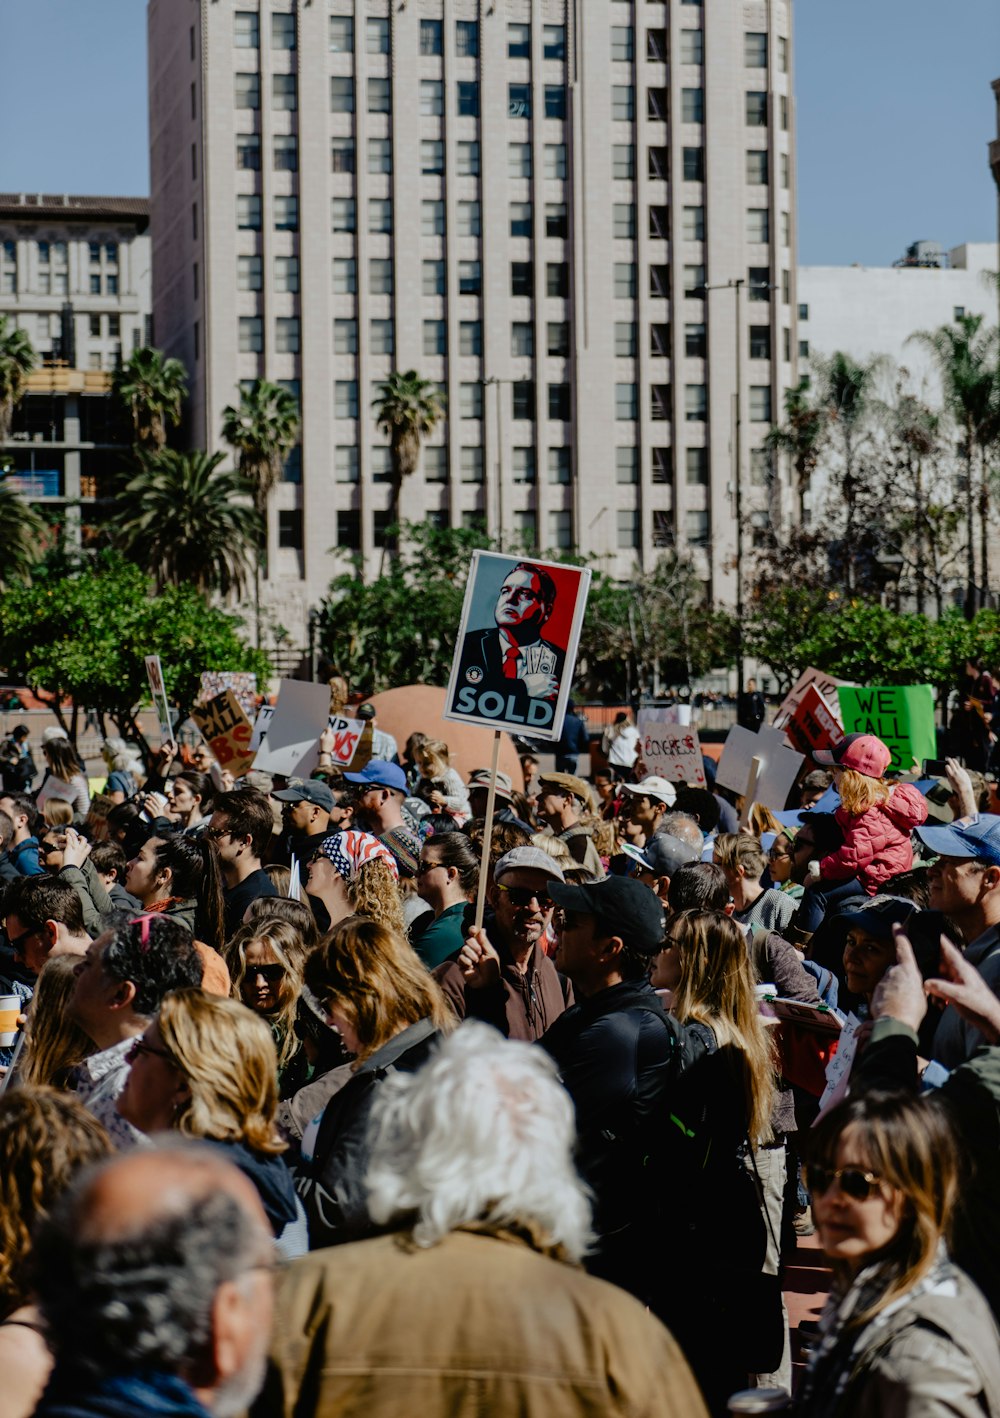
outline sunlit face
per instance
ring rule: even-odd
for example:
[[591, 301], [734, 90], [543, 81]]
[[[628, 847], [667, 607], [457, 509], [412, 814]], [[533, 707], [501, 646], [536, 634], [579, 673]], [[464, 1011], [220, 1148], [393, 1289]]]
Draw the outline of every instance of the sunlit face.
[[673, 991], [677, 989], [682, 977], [681, 959], [679, 948], [668, 934], [664, 948], [655, 958], [650, 982], [654, 988]]
[[507, 629], [527, 629], [531, 626], [537, 631], [545, 618], [545, 609], [541, 594], [541, 586], [536, 574], [522, 570], [515, 570], [508, 575], [500, 589], [495, 609], [495, 619], [498, 626]]
[[282, 809], [283, 825], [293, 833], [303, 833], [309, 830], [315, 809], [313, 804], [303, 799], [293, 802], [282, 802]]
[[91, 1032], [89, 1026], [104, 1019], [109, 1000], [115, 993], [117, 982], [105, 972], [103, 962], [105, 950], [112, 938], [112, 932], [107, 932], [91, 942], [85, 954], [74, 967], [74, 985], [68, 1008], [69, 1014], [87, 1033]]
[[320, 897], [325, 902], [332, 919], [339, 910], [336, 918], [341, 919], [352, 910], [347, 884], [330, 859], [317, 851], [307, 864], [306, 889], [309, 894]]
[[870, 998], [888, 969], [895, 963], [896, 956], [894, 940], [882, 940], [861, 929], [856, 928], [849, 931], [845, 945], [843, 960], [847, 987], [850, 992]]
[[6, 918], [4, 925], [17, 962], [25, 966], [27, 970], [37, 975], [43, 967], [51, 952], [52, 941], [45, 927], [35, 930], [26, 926], [17, 914], [11, 913]]
[[213, 761], [211, 753], [206, 744], [200, 743], [194, 749], [192, 755], [192, 762], [197, 771], [204, 773], [209, 773]]
[[165, 1047], [157, 1022], [153, 1021], [142, 1035], [134, 1041], [129, 1054], [130, 1068], [124, 1087], [117, 1100], [117, 1112], [145, 1135], [173, 1128], [179, 1107], [189, 1095], [188, 1085], [178, 1064]]
[[984, 872], [982, 864], [971, 858], [941, 856], [927, 869], [927, 877], [930, 909], [940, 911], [950, 915], [961, 914], [978, 905], [981, 899], [984, 882]]
[[145, 906], [165, 896], [164, 874], [157, 864], [157, 850], [162, 844], [162, 839], [150, 838], [145, 842], [140, 850], [127, 864], [125, 883], [125, 889]]
[[776, 839], [768, 854], [768, 861], [771, 879], [777, 884], [781, 884], [789, 880], [791, 876], [793, 863], [793, 841], [782, 833]]
[[442, 908], [450, 879], [449, 869], [440, 863], [440, 849], [428, 843], [424, 845], [421, 851], [416, 881], [417, 894], [435, 910]]
[[64, 863], [65, 832], [59, 831], [52, 831], [45, 834], [41, 840], [39, 850], [40, 859], [45, 868], [49, 873], [54, 874], [60, 870]]
[[176, 813], [184, 817], [196, 811], [200, 807], [201, 797], [195, 794], [189, 782], [179, 777], [172, 782], [172, 804]]
[[629, 820], [649, 837], [654, 834], [658, 822], [665, 812], [665, 806], [662, 802], [639, 793], [629, 793], [627, 799]]
[[338, 1006], [333, 1006], [329, 1008], [329, 1017], [343, 1040], [344, 1047], [351, 1053], [357, 1055], [361, 1050], [363, 1045], [354, 1025], [343, 1011]]
[[246, 967], [241, 985], [242, 1002], [259, 1013], [271, 1013], [280, 1006], [285, 970], [266, 941], [254, 941], [247, 946], [245, 952]]
[[519, 868], [507, 872], [491, 891], [491, 899], [494, 903], [497, 922], [503, 936], [515, 947], [534, 946], [546, 930], [552, 918], [553, 906], [548, 894], [549, 879], [545, 873], [531, 868]]
[[[863, 1200], [848, 1195], [841, 1180], [832, 1180], [824, 1190], [813, 1190], [811, 1194], [812, 1211], [821, 1246], [831, 1260], [846, 1264], [853, 1272], [862, 1268], [869, 1257], [887, 1247], [898, 1234], [905, 1210], [905, 1199], [902, 1192], [883, 1181], [872, 1184], [869, 1196]], [[873, 1172], [858, 1126], [852, 1123], [845, 1128], [838, 1142], [834, 1170], [851, 1169], [860, 1172]], [[817, 1172], [814, 1168], [810, 1178], [810, 1187], [814, 1185]]]

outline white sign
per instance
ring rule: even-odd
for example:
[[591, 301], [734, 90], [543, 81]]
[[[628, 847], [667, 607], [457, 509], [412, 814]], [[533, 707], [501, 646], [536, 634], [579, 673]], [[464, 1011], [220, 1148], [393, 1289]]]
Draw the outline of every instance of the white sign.
[[161, 739], [161, 743], [166, 743], [172, 739], [171, 717], [166, 695], [161, 662], [159, 655], [150, 655], [145, 657], [145, 665], [154, 707], [157, 715]]
[[805, 760], [803, 755], [786, 746], [782, 746], [769, 753], [758, 774], [753, 796], [754, 801], [777, 811], [783, 810], [790, 792]]
[[772, 723], [773, 727], [780, 728], [791, 718], [799, 702], [810, 685], [814, 685], [818, 693], [823, 697], [840, 727], [843, 727], [837, 693], [837, 686], [854, 686], [855, 682], [842, 680], [812, 667], [808, 667], [802, 674], [779, 706]]
[[256, 754], [260, 747], [266, 734], [268, 726], [274, 714], [274, 707], [269, 704], [264, 704], [259, 709], [253, 726], [253, 730], [249, 746], [250, 752]]
[[279, 695], [270, 717], [262, 727], [262, 738], [254, 764], [256, 769], [287, 777], [308, 777], [318, 761], [318, 741], [329, 719], [330, 693], [328, 685], [286, 679], [280, 682]]
[[639, 751], [647, 774], [661, 776], [675, 783], [686, 783], [702, 787], [706, 784], [701, 748], [697, 730], [680, 724], [677, 707], [638, 711], [637, 722], [640, 738]]
[[[356, 753], [367, 722], [343, 715], [328, 715], [327, 726], [335, 734], [331, 754], [332, 762], [341, 767], [349, 767]], [[265, 704], [258, 710], [249, 747], [251, 752], [257, 753], [266, 738], [275, 713], [275, 706]]]
[[804, 761], [803, 756], [790, 749], [781, 729], [762, 727], [757, 733], [737, 725], [731, 729], [725, 743], [716, 774], [716, 784], [743, 796], [747, 792], [753, 759], [758, 759], [758, 773], [752, 800], [775, 809], [783, 809], [787, 796]]

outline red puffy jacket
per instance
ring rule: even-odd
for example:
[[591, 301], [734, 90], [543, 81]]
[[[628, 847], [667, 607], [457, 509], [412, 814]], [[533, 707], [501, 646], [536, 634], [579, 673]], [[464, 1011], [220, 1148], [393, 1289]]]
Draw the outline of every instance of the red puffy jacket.
[[888, 803], [880, 804], [857, 816], [840, 807], [834, 815], [844, 834], [844, 845], [820, 861], [820, 881], [841, 882], [856, 876], [868, 895], [875, 895], [886, 882], [912, 867], [913, 857], [910, 832], [925, 822], [928, 812], [926, 800], [915, 786], [905, 783], [893, 785]]

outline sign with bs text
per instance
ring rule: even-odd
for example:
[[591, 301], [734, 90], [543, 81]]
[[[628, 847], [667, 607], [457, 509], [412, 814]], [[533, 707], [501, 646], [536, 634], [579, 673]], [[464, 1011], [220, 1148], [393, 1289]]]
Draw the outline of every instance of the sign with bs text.
[[227, 689], [206, 704], [192, 707], [191, 715], [220, 766], [238, 778], [247, 772], [255, 758], [249, 747], [252, 734], [252, 726], [231, 689]]

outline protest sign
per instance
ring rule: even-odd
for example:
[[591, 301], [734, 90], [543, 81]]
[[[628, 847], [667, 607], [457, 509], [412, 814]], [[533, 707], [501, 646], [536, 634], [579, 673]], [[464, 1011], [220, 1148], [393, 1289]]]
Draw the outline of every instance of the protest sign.
[[257, 753], [266, 734], [268, 726], [274, 714], [274, 706], [265, 703], [259, 709], [254, 721], [252, 734], [249, 746], [249, 752]]
[[892, 752], [891, 770], [908, 773], [925, 758], [936, 758], [936, 739], [933, 688], [929, 685], [859, 688], [840, 688], [838, 692], [845, 733], [873, 734], [882, 740]]
[[257, 683], [256, 674], [249, 672], [221, 671], [206, 671], [201, 674], [200, 679], [201, 688], [197, 702], [202, 705], [222, 693], [226, 689], [231, 689], [246, 716], [253, 721], [257, 705]]
[[[727, 737], [717, 770], [716, 784], [742, 795], [747, 794], [749, 787], [751, 800], [775, 809], [783, 809], [789, 792], [804, 761], [802, 755], [788, 747], [783, 731], [763, 727], [756, 733], [740, 726], [734, 726]], [[751, 788], [751, 782], [754, 760], [757, 760], [757, 772]]]
[[835, 712], [813, 684], [809, 684], [791, 716], [783, 726], [783, 731], [795, 749], [809, 757], [818, 750], [831, 748], [844, 737], [839, 718], [839, 709]]
[[[328, 715], [327, 726], [334, 734], [331, 755], [333, 765], [344, 768], [354, 766], [355, 770], [362, 769], [371, 757], [372, 725], [367, 721], [342, 715]], [[257, 753], [266, 739], [269, 727], [275, 712], [275, 707], [265, 703], [258, 711], [249, 747], [251, 752]], [[363, 752], [367, 743], [368, 753]]]
[[835, 716], [839, 718], [837, 691], [840, 686], [849, 686], [855, 683], [837, 678], [813, 667], [809, 667], [801, 675], [780, 705], [773, 718], [772, 727], [784, 728], [809, 687], [813, 686], [833, 710]]
[[253, 728], [231, 689], [227, 689], [206, 704], [192, 707], [191, 714], [219, 765], [237, 777], [243, 776], [254, 762], [254, 756], [249, 747]]
[[789, 794], [805, 761], [804, 756], [783, 744], [769, 752], [759, 770], [753, 793], [753, 801], [775, 810], [783, 810]]
[[318, 740], [329, 720], [330, 692], [328, 685], [285, 679], [280, 682], [279, 694], [255, 758], [255, 766], [264, 771], [285, 776], [308, 777], [318, 761]]
[[473, 555], [442, 717], [550, 741], [559, 740], [568, 701], [591, 573], [587, 569], [477, 550]]
[[706, 782], [699, 739], [697, 729], [678, 725], [676, 708], [639, 710], [637, 725], [640, 737], [639, 751], [647, 774], [661, 776], [672, 782], [693, 784], [703, 788]]
[[150, 655], [145, 657], [145, 665], [154, 707], [157, 717], [162, 744], [172, 740], [172, 730], [171, 717], [166, 695], [161, 662], [159, 655]]

